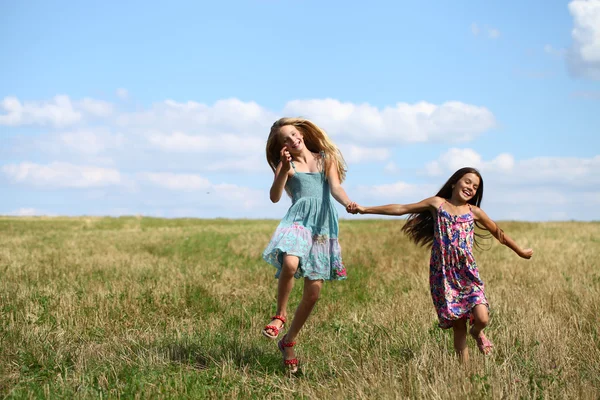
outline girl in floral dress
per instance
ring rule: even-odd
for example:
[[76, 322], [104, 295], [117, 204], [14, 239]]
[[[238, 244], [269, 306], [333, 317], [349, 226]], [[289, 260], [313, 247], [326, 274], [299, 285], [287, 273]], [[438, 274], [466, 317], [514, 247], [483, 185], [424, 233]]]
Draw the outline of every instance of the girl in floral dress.
[[294, 354], [295, 339], [311, 312], [319, 296], [323, 281], [346, 279], [346, 271], [342, 262], [341, 249], [338, 240], [338, 216], [331, 197], [347, 208], [351, 202], [341, 185], [345, 177], [345, 165], [342, 155], [323, 130], [309, 120], [298, 118], [282, 118], [274, 123], [271, 129], [266, 148], [267, 161], [276, 175], [270, 191], [270, 199], [277, 203], [285, 190], [292, 199], [292, 205], [276, 230], [263, 254], [263, 258], [277, 269], [275, 277], [278, 278], [277, 311], [269, 324], [262, 330], [262, 334], [271, 339], [276, 339], [286, 323], [288, 299], [294, 283], [294, 278], [304, 278], [304, 289], [302, 298], [286, 335], [277, 344], [283, 355], [284, 365], [292, 372], [296, 372], [298, 361]]
[[455, 172], [435, 196], [425, 199], [418, 203], [404, 205], [394, 204], [375, 207], [362, 207], [353, 202], [346, 208], [349, 213], [399, 215], [411, 214], [402, 230], [417, 244], [431, 244], [430, 273], [430, 286], [433, 302], [437, 312], [440, 327], [444, 329], [453, 328], [454, 334], [454, 347], [461, 361], [468, 362], [468, 351], [466, 346], [467, 330], [467, 319], [470, 323], [469, 334], [475, 339], [480, 352], [486, 355], [491, 352], [492, 345], [482, 331], [489, 321], [489, 306], [475, 260], [473, 256], [474, 230], [475, 224], [487, 230], [503, 244], [509, 247], [522, 258], [529, 259], [534, 252], [530, 249], [522, 249], [493, 222], [479, 206], [483, 195], [483, 180], [479, 172], [473, 168], [466, 167]]

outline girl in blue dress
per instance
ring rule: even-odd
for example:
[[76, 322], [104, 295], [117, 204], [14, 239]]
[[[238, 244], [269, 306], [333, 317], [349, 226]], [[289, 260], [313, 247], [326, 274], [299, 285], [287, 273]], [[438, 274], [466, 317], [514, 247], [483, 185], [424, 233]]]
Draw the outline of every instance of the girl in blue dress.
[[266, 148], [266, 158], [275, 175], [270, 192], [270, 200], [275, 203], [281, 199], [284, 189], [292, 199], [292, 205], [277, 228], [263, 254], [263, 258], [277, 269], [275, 277], [278, 278], [277, 313], [262, 331], [262, 335], [275, 340], [284, 327], [287, 319], [287, 303], [296, 278], [305, 278], [303, 295], [286, 335], [277, 344], [283, 356], [284, 364], [292, 374], [298, 370], [298, 362], [294, 352], [295, 339], [311, 312], [319, 296], [323, 281], [346, 279], [346, 271], [342, 259], [338, 236], [338, 215], [333, 203], [332, 197], [346, 208], [351, 202], [341, 184], [345, 177], [345, 162], [339, 150], [331, 141], [325, 132], [312, 122], [301, 118], [282, 118], [272, 125]]

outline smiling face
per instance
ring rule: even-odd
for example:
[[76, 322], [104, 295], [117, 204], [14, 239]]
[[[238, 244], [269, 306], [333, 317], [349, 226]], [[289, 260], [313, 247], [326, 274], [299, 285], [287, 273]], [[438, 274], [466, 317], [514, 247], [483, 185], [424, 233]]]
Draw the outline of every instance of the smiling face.
[[459, 199], [465, 202], [469, 202], [476, 194], [480, 184], [480, 178], [474, 173], [467, 173], [460, 178], [454, 186], [452, 193], [452, 197]]
[[281, 127], [279, 133], [279, 141], [281, 145], [287, 147], [288, 151], [293, 154], [299, 154], [302, 150], [304, 146], [304, 139], [302, 133], [293, 125], [286, 125]]

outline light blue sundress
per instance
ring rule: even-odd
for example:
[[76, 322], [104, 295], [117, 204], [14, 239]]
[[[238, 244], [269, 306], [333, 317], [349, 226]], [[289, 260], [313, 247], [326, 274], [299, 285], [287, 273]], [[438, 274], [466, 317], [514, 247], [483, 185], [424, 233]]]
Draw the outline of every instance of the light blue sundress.
[[[286, 187], [292, 193], [292, 205], [278, 226], [267, 247], [263, 253], [263, 259], [277, 268], [276, 279], [280, 275], [284, 254], [293, 255], [299, 257], [299, 267], [295, 274], [296, 278], [306, 277], [312, 280], [341, 280], [346, 279], [346, 270], [341, 258], [341, 249], [338, 239], [338, 214], [334, 206], [327, 179], [324, 171], [312, 173], [297, 172], [293, 163], [294, 174], [287, 180]], [[321, 153], [322, 160], [325, 153]]]

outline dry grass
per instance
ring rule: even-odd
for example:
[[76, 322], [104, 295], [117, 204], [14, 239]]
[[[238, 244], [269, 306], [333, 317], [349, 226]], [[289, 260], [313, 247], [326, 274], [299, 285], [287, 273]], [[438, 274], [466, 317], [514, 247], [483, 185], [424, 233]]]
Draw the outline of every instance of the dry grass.
[[[438, 329], [428, 287], [428, 250], [411, 245], [400, 232], [401, 221], [343, 221], [341, 225], [343, 253], [350, 277], [347, 281], [326, 284], [319, 304], [299, 337], [298, 353], [303, 364], [301, 375], [291, 379], [282, 374], [277, 346], [258, 334], [275, 309], [274, 269], [259, 258], [277, 221], [171, 220], [128, 218], [0, 218], [0, 322], [0, 394], [9, 398], [150, 398], [154, 397], [201, 398], [473, 398], [600, 399], [600, 296], [600, 223], [505, 223], [501, 225], [518, 243], [535, 248], [535, 257], [527, 262], [497, 243], [476, 255], [491, 304], [492, 320], [487, 332], [496, 345], [493, 357], [481, 358], [470, 341], [471, 363], [467, 368], [459, 366], [453, 354], [451, 333]], [[299, 301], [299, 286], [292, 295], [292, 307]]]

